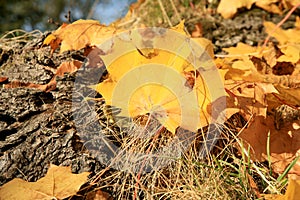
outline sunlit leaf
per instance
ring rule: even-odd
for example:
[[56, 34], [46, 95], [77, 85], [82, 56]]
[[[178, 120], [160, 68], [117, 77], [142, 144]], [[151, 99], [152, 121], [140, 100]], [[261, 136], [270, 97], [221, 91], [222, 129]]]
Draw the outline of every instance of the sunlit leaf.
[[87, 180], [87, 176], [91, 173], [87, 172], [84, 172], [80, 174], [71, 174], [71, 167], [64, 167], [56, 166], [51, 164], [46, 176], [42, 178], [35, 182], [28, 182], [23, 180], [19, 178], [16, 178], [9, 182], [3, 185], [0, 189], [0, 194], [1, 198], [9, 200], [10, 199], [22, 199], [26, 200], [37, 199], [63, 199], [76, 194], [80, 188], [82, 184], [84, 184]]

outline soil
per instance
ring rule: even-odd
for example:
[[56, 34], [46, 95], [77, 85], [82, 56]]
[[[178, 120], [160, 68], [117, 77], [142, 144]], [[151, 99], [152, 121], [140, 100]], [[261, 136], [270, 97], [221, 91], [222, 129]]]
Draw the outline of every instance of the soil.
[[[1, 97], [0, 100], [0, 186], [17, 177], [21, 178], [28, 181], [35, 181], [45, 175], [50, 163], [67, 166], [72, 165], [72, 172], [77, 173], [87, 171], [91, 172], [91, 177], [101, 170], [105, 168], [105, 155], [95, 157], [90, 155], [84, 147], [82, 140], [78, 135], [72, 112], [72, 95], [75, 77], [75, 74], [65, 74], [64, 77], [57, 77], [57, 88], [49, 92], [44, 92], [37, 89], [21, 87], [17, 88], [0, 88]], [[1, 86], [9, 81], [18, 80], [24, 82], [29, 82], [39, 84], [45, 84], [49, 82], [54, 75], [47, 67], [57, 68], [61, 62], [73, 59], [83, 58], [82, 52], [68, 52], [61, 55], [55, 51], [51, 57], [49, 47], [42, 47], [41, 44], [48, 32], [31, 37], [24, 41], [18, 41], [18, 40], [0, 45], [0, 77], [7, 77], [8, 81], [0, 83]], [[266, 36], [263, 30], [263, 19], [268, 20], [278, 23], [282, 17], [268, 13], [259, 9], [252, 9], [254, 10], [241, 12], [233, 19], [225, 20], [218, 15], [208, 16], [200, 20], [204, 28], [203, 35], [214, 43], [215, 47], [215, 53], [222, 53], [222, 48], [235, 46], [238, 42], [242, 42], [252, 45], [256, 45], [263, 42]], [[295, 16], [294, 14], [284, 25], [284, 28], [292, 28]], [[114, 197], [118, 195], [118, 191], [115, 191], [112, 186], [107, 189]], [[105, 185], [104, 181], [99, 185]], [[191, 28], [194, 25], [188, 24]]]

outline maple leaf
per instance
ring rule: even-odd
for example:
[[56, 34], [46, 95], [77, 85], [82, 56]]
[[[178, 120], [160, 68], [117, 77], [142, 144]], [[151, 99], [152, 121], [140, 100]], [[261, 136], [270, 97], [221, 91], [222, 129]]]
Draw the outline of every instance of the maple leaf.
[[[293, 125], [297, 122], [296, 114], [289, 117], [287, 113], [292, 111], [280, 111], [274, 115], [267, 115], [263, 116], [258, 113], [253, 113], [251, 120], [248, 116], [249, 121], [247, 127], [240, 132], [239, 137], [240, 138], [246, 141], [245, 149], [250, 144], [251, 154], [251, 159], [259, 161], [263, 161], [267, 160], [271, 162], [273, 170], [278, 173], [282, 173], [285, 169], [299, 153], [300, 145], [300, 141], [299, 134], [300, 129]], [[275, 105], [274, 102], [270, 102], [271, 99], [266, 97], [265, 100], [266, 101], [265, 105], [268, 105], [268, 110], [270, 111], [275, 109], [274, 105], [276, 106], [281, 105], [281, 102], [277, 102]], [[298, 161], [289, 172], [295, 174], [300, 175], [300, 162]], [[282, 118], [280, 116], [287, 117], [285, 124]], [[269, 144], [269, 148], [268, 146], [268, 138], [270, 135]], [[267, 148], [269, 149], [269, 156], [267, 152]]]
[[221, 14], [225, 19], [231, 18], [235, 15], [239, 8], [241, 8], [245, 7], [249, 10], [253, 4], [269, 12], [275, 13], [278, 14], [282, 14], [282, 8], [284, 8], [288, 9], [292, 6], [296, 6], [299, 2], [298, 0], [288, 0], [284, 1], [278, 0], [233, 0], [235, 1], [229, 0], [221, 0], [219, 6], [218, 4], [217, 12]]
[[284, 195], [280, 194], [267, 194], [261, 195], [267, 200], [298, 200], [300, 195], [300, 181], [298, 180], [296, 180], [290, 179], [288, 184], [287, 189]]
[[284, 198], [278, 198], [278, 200], [280, 199], [284, 199], [295, 200], [299, 198], [300, 194], [300, 181], [298, 180], [291, 180], [293, 179], [289, 180], [289, 182], [286, 193], [285, 194], [283, 197]]
[[265, 21], [267, 22], [264, 22], [264, 26], [266, 30], [266, 32], [270, 35], [274, 37], [278, 40], [280, 44], [295, 43], [300, 43], [300, 30], [296, 29], [292, 29], [284, 30], [280, 28], [276, 28], [275, 30], [276, 25], [274, 23]]
[[43, 43], [46, 45], [50, 45], [52, 49], [52, 53], [58, 47], [61, 42], [60, 53], [65, 51], [72, 50], [79, 50], [84, 48], [88, 46], [93, 46], [99, 44], [103, 42], [108, 38], [112, 37], [117, 31], [113, 26], [108, 26], [101, 24], [95, 20], [78, 20], [71, 24], [63, 25], [51, 34], [45, 38]]
[[[158, 66], [154, 65], [150, 67], [138, 68], [138, 67], [134, 70], [136, 66], [148, 63], [157, 62], [161, 64], [166, 64], [169, 62], [165, 58], [171, 56], [166, 52], [160, 50], [157, 55], [151, 59], [148, 59], [143, 56], [137, 51], [122, 57], [114, 62], [107, 68], [109, 73], [109, 78], [98, 84], [91, 87], [101, 94], [105, 99], [107, 104], [122, 108], [121, 116], [129, 116], [133, 118], [142, 115], [150, 114], [163, 124], [167, 129], [173, 133], [179, 125], [183, 128], [194, 131], [196, 126], [193, 119], [186, 121], [181, 120], [183, 114], [180, 109], [189, 110], [186, 114], [190, 114], [192, 116], [198, 115], [199, 109], [198, 105], [191, 105], [192, 100], [196, 93], [186, 86], [186, 80], [183, 75], [179, 76], [183, 70], [182, 66], [177, 68], [166, 67], [162, 65]], [[202, 103], [204, 99], [209, 98], [209, 92], [200, 91], [198, 100]], [[159, 76], [160, 78], [165, 81], [163, 85], [151, 84], [152, 80], [157, 80]], [[203, 118], [201, 127], [207, 125], [207, 119], [203, 119], [208, 116], [201, 115]], [[123, 76], [130, 71], [131, 77], [125, 80]], [[150, 84], [141, 87], [143, 81], [147, 81], [148, 79]], [[123, 89], [116, 94], [116, 91], [120, 85]], [[174, 91], [180, 91], [182, 93], [174, 95]], [[183, 109], [179, 102], [186, 105]], [[177, 64], [180, 61], [184, 63], [184, 60], [177, 60]], [[204, 88], [196, 87], [199, 91]], [[203, 112], [207, 113], [204, 106]], [[172, 90], [166, 89], [166, 87], [172, 88]], [[135, 91], [133, 94], [129, 93], [131, 91]], [[122, 62], [122, 68], [119, 67]], [[207, 94], [204, 98], [203, 94]], [[128, 98], [131, 101], [127, 102]], [[123, 78], [121, 82], [119, 81]]]
[[278, 14], [282, 14], [282, 10], [281, 10], [279, 5], [278, 7], [279, 0], [257, 0], [255, 3], [255, 5], [269, 12]]
[[[181, 127], [191, 131], [195, 131], [199, 128], [210, 124], [210, 111], [208, 107], [217, 97], [212, 98], [204, 79], [202, 75], [206, 76], [210, 82], [218, 77], [209, 75], [215, 73], [209, 70], [198, 73], [188, 60], [191, 56], [193, 51], [187, 42], [184, 46], [181, 40], [177, 40], [171, 36], [165, 35], [163, 38], [165, 43], [179, 51], [174, 53], [158, 48], [148, 48], [143, 46], [146, 39], [151, 39], [153, 34], [147, 30], [144, 31], [134, 32], [130, 33], [131, 41], [134, 41], [134, 45], [119, 38], [115, 38], [112, 52], [116, 55], [120, 54], [117, 59], [111, 60], [113, 56], [109, 54], [101, 56], [107, 68], [109, 75], [107, 79], [100, 83], [91, 87], [103, 96], [107, 104], [121, 108], [121, 113], [118, 115], [134, 118], [145, 115], [149, 115], [155, 118], [172, 133], [176, 133], [176, 128]], [[214, 64], [207, 56], [200, 65], [207, 69], [211, 69]], [[186, 37], [184, 30], [184, 25], [182, 22], [171, 30], [181, 34]], [[198, 40], [197, 42], [205, 49], [211, 49], [207, 40]], [[165, 46], [160, 40], [152, 40], [153, 46], [158, 47]], [[130, 51], [130, 46], [136, 46], [136, 50]], [[127, 52], [124, 56], [120, 53]], [[216, 86], [220, 82], [216, 82]]]
[[229, 80], [224, 82], [228, 92], [229, 90], [231, 95], [229, 95], [227, 103], [227, 107], [231, 109], [235, 108], [240, 110], [239, 111], [245, 118], [247, 120], [251, 119], [252, 115], [258, 116], [262, 116], [265, 118], [267, 115], [267, 109], [268, 105], [266, 99], [267, 94], [274, 94], [272, 93], [278, 94], [278, 92], [272, 84], [268, 83], [251, 82], [239, 81], [235, 81]]
[[248, 9], [250, 9], [253, 3], [257, 1], [258, 0], [232, 0], [221, 0], [219, 6], [218, 4], [217, 12], [219, 13], [226, 19], [233, 17], [235, 13], [236, 13], [239, 8], [245, 7]]
[[63, 199], [76, 194], [76, 192], [80, 189], [81, 185], [85, 183], [90, 172], [84, 172], [80, 174], [71, 174], [71, 167], [66, 167], [58, 166], [51, 164], [45, 177], [42, 178], [35, 182], [28, 182], [23, 180], [19, 178], [16, 178], [9, 182], [3, 185], [0, 189], [0, 194], [1, 198], [6, 199], [22, 199], [26, 200], [37, 199]]

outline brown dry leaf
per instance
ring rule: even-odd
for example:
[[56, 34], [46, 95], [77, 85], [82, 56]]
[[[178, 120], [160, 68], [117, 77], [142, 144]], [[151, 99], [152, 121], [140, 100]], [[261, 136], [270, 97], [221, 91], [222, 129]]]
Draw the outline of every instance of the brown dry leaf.
[[286, 0], [284, 1], [288, 4], [291, 4], [286, 6], [288, 9], [288, 7], [297, 6], [295, 5], [299, 4], [299, 0]]
[[56, 89], [56, 77], [59, 76], [63, 76], [65, 72], [66, 73], [71, 73], [76, 71], [82, 66], [82, 62], [76, 60], [72, 60], [74, 61], [64, 62], [56, 69], [55, 75], [52, 78], [49, 83], [45, 84], [38, 84], [27, 82], [27, 83], [19, 81], [13, 81], [6, 84], [4, 84], [4, 88], [17, 88], [21, 87], [30, 88], [34, 88], [38, 89], [42, 91], [48, 92]]
[[94, 200], [112, 200], [113, 198], [107, 193], [100, 190], [98, 190], [95, 194]]
[[86, 200], [113, 200], [113, 198], [106, 192], [99, 190], [101, 189], [95, 189], [97, 190], [90, 191], [86, 194], [85, 199]]
[[278, 85], [275, 86], [275, 87], [279, 92], [278, 96], [279, 98], [284, 100], [286, 104], [290, 105], [295, 107], [300, 106], [300, 88], [288, 88]]
[[64, 76], [65, 73], [72, 73], [76, 71], [82, 66], [82, 62], [80, 61], [75, 60], [71, 61], [68, 61], [61, 63], [59, 67], [56, 70], [55, 74], [50, 81], [50, 82], [44, 85], [39, 85], [41, 86], [37, 88], [40, 89], [43, 91], [44, 91], [48, 92], [53, 90], [56, 89], [56, 83], [57, 85], [56, 78], [58, 76]]
[[[270, 116], [265, 117], [261, 116], [255, 116], [251, 120], [247, 128], [246, 128], [240, 133], [239, 137], [245, 141], [246, 141], [245, 148], [247, 149], [247, 144], [249, 144], [251, 148], [251, 159], [258, 161], [263, 161], [268, 160], [267, 151], [267, 147], [268, 133], [270, 133], [270, 157], [273, 170], [278, 173], [282, 173], [295, 157], [299, 155], [300, 143], [300, 129], [296, 130], [292, 128], [292, 123], [287, 123], [279, 130], [275, 128], [274, 121], [274, 117]], [[299, 160], [289, 173], [292, 173], [300, 175], [300, 163]]]
[[76, 194], [79, 189], [80, 189], [81, 185], [85, 183], [90, 172], [84, 172], [80, 174], [71, 174], [71, 167], [66, 167], [58, 166], [51, 164], [45, 177], [42, 178], [35, 182], [27, 182], [19, 178], [16, 178], [9, 182], [3, 185], [0, 189], [0, 194], [1, 198], [6, 200], [15, 199], [31, 200], [34, 199], [63, 199]]
[[298, 16], [296, 16], [295, 29], [299, 30], [300, 28], [300, 17]]
[[289, 9], [298, 4], [299, 4], [299, 0], [239, 0], [233, 0], [235, 1], [227, 0], [221, 0], [221, 1], [217, 9], [217, 12], [221, 14], [224, 18], [231, 18], [235, 15], [239, 8], [241, 8], [245, 7], [249, 10], [254, 3], [255, 3], [256, 6], [261, 8], [269, 12], [277, 14], [282, 14], [284, 8], [285, 9]]
[[84, 52], [84, 56], [86, 56], [88, 62], [86, 63], [86, 67], [94, 68], [96, 67], [100, 67], [104, 66], [104, 64], [101, 58], [101, 55], [104, 55], [104, 52], [100, 49], [96, 47], [87, 47]]
[[232, 59], [240, 58], [244, 56], [244, 57], [248, 57], [250, 55], [256, 54], [254, 55], [257, 56], [259, 51], [257, 47], [253, 47], [244, 43], [239, 42], [236, 47], [223, 48], [222, 50], [223, 50], [228, 53], [228, 58]]
[[196, 23], [195, 26], [194, 30], [192, 31], [191, 35], [193, 38], [202, 37], [203, 35], [203, 31], [202, 24], [200, 23]]
[[286, 193], [285, 192], [284, 198], [280, 198], [282, 199], [295, 200], [299, 199], [300, 195], [300, 181], [298, 180], [291, 180], [293, 179], [289, 180], [289, 182]]
[[57, 48], [59, 43], [61, 42], [60, 53], [69, 50], [79, 50], [84, 48], [88, 46], [93, 46], [98, 45], [102, 43], [107, 39], [113, 36], [117, 32], [116, 28], [112, 25], [113, 26], [108, 26], [101, 24], [95, 20], [79, 20], [72, 23], [59, 28], [47, 37], [44, 41], [44, 45], [50, 45], [53, 52]]
[[32, 83], [26, 83], [18, 81], [14, 81], [10, 82], [4, 85], [4, 88], [17, 88], [21, 87], [30, 88], [34, 88], [44, 91], [45, 91], [49, 88], [47, 88], [48, 84], [50, 85], [49, 83], [45, 85], [38, 84]]
[[[49, 34], [51, 35], [48, 35], [45, 39], [43, 43], [43, 45], [50, 45], [51, 49], [51, 53], [53, 53], [54, 50], [58, 48], [61, 42], [61, 39], [57, 37], [53, 34]], [[67, 23], [63, 23], [57, 30], [58, 31], [64, 28], [68, 25]]]
[[250, 55], [257, 55], [258, 57], [258, 48], [250, 46], [246, 44], [242, 43], [238, 43], [236, 47], [224, 48], [223, 50], [227, 52], [229, 54], [223, 60], [224, 63], [227, 63], [227, 67], [228, 71], [226, 75], [225, 74], [225, 79], [239, 80], [256, 81], [260, 81], [261, 79], [258, 74], [254, 64], [253, 63], [250, 58]]
[[72, 73], [76, 71], [82, 66], [82, 62], [81, 61], [73, 60], [74, 61], [65, 62], [61, 63], [59, 67], [57, 69], [55, 75], [58, 76], [64, 76], [64, 73]]
[[227, 67], [228, 71], [226, 75], [226, 79], [241, 80], [249, 81], [266, 82], [279, 84], [278, 80], [281, 79], [280, 76], [287, 75], [292, 75], [292, 73], [294, 77], [297, 70], [296, 66], [299, 61], [300, 53], [300, 48], [298, 44], [291, 44], [283, 46], [280, 49], [276, 46], [271, 45], [267, 47], [261, 52], [261, 47], [254, 47], [241, 43], [240, 43], [235, 47], [225, 48], [224, 51], [228, 52], [223, 62], [227, 63]]
[[266, 101], [266, 95], [272, 93], [278, 93], [272, 84], [262, 83], [255, 83], [240, 81], [234, 81], [225, 81], [225, 86], [230, 93], [229, 98], [227, 102], [227, 107], [232, 109], [233, 108], [239, 109], [244, 116], [246, 120], [250, 119], [253, 115], [266, 117], [267, 113], [267, 107], [268, 105]]
[[8, 81], [8, 78], [6, 77], [0, 77], [0, 83], [2, 83]]
[[260, 82], [264, 80], [264, 79], [258, 71], [256, 66], [252, 59], [254, 54], [255, 56], [259, 57], [263, 56], [259, 54], [259, 48], [257, 47], [253, 47], [243, 43], [237, 43], [239, 44], [235, 47], [226, 48], [222, 49], [227, 52], [228, 52], [228, 54], [223, 60], [224, 63], [227, 63], [227, 67], [228, 71], [224, 78], [228, 79], [237, 80], [256, 81]]

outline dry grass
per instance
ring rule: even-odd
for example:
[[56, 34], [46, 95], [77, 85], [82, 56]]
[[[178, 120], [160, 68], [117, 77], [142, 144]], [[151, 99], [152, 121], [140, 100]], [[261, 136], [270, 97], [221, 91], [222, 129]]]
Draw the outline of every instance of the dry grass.
[[5, 49], [3, 50], [8, 50], [18, 43], [26, 43], [30, 40], [37, 39], [35, 38], [40, 38], [42, 34], [42, 32], [38, 30], [30, 31], [32, 32], [27, 32], [23, 30], [19, 29], [17, 29], [5, 33], [1, 36], [0, 41], [0, 48]]
[[[251, 160], [249, 156], [249, 150], [244, 148], [243, 144], [238, 137], [239, 132], [246, 124], [242, 124], [239, 129], [231, 128], [237, 126], [229, 120], [226, 125], [220, 125], [221, 136], [212, 151], [204, 157], [199, 156], [199, 148], [203, 143], [206, 134], [199, 134], [191, 146], [180, 157], [172, 156], [172, 152], [169, 152], [169, 163], [163, 165], [163, 167], [145, 172], [146, 163], [151, 159], [151, 154], [156, 152], [171, 141], [177, 137], [162, 129], [158, 123], [153, 122], [152, 127], [142, 128], [131, 122], [129, 127], [125, 128], [121, 133], [112, 133], [121, 148], [127, 152], [142, 153], [143, 156], [132, 157], [131, 154], [124, 154], [125, 151], [116, 155], [117, 159], [113, 161], [109, 167], [101, 171], [93, 180], [108, 183], [100, 188], [113, 191], [116, 199], [232, 199], [256, 199], [261, 198], [260, 193], [269, 193], [278, 194], [284, 192], [287, 182], [286, 178], [279, 179], [272, 174], [270, 167], [267, 163], [256, 163]], [[196, 13], [191, 11], [189, 1], [179, 0], [156, 1], [146, 0], [139, 9], [138, 22], [150, 26], [168, 27], [176, 24], [182, 19], [186, 19], [187, 24], [191, 23], [201, 18], [204, 14], [200, 12]], [[194, 5], [197, 10], [205, 12], [204, 1], [199, 0]], [[122, 170], [117, 170], [107, 175], [110, 167], [123, 165]], [[151, 137], [142, 137], [142, 135], [151, 135]], [[180, 145], [175, 148], [183, 148]], [[117, 123], [123, 125], [127, 123]]]
[[[256, 193], [258, 192], [279, 193], [282, 187], [270, 174], [269, 167], [259, 163], [254, 163], [244, 154], [241, 155], [237, 153], [237, 144], [243, 145], [236, 136], [238, 134], [228, 129], [224, 129], [224, 124], [218, 128], [222, 133], [219, 141], [211, 152], [202, 159], [199, 155], [199, 150], [204, 140], [200, 134], [184, 153], [180, 157], [170, 156], [168, 164], [164, 163], [161, 168], [147, 170], [146, 166], [148, 161], [152, 159], [151, 154], [156, 152], [162, 147], [169, 144], [175, 136], [169, 134], [167, 130], [161, 131], [161, 126], [156, 123], [152, 124], [152, 128], [142, 128], [131, 123], [128, 132], [121, 133], [117, 133], [113, 136], [120, 142], [120, 147], [128, 153], [122, 151], [117, 153], [116, 159], [111, 162], [110, 169], [121, 166], [121, 169], [110, 172], [109, 176], [105, 175], [109, 168], [101, 171], [98, 175], [94, 177], [94, 182], [100, 181], [107, 183], [100, 188], [105, 189], [113, 190], [116, 199], [253, 199], [257, 198]], [[152, 131], [152, 137], [143, 138], [138, 136], [150, 130]], [[135, 153], [143, 153], [139, 156], [131, 156]], [[155, 167], [151, 161], [148, 167]]]

